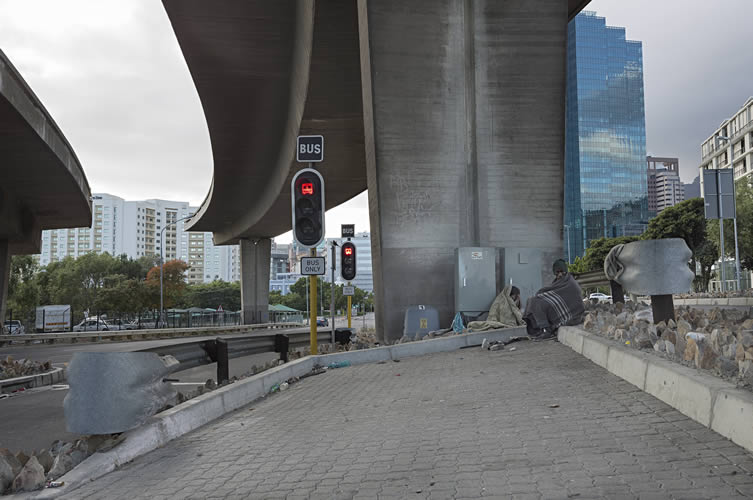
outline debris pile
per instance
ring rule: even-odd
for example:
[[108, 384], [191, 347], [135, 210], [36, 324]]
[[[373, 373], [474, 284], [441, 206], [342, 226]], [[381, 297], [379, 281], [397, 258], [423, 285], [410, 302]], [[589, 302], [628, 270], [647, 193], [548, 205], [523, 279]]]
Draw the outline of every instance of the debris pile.
[[686, 307], [675, 307], [676, 319], [654, 325], [650, 308], [641, 303], [588, 305], [582, 328], [588, 331], [611, 339], [632, 348], [650, 350], [663, 357], [695, 368], [704, 370], [745, 387], [753, 389], [753, 320], [744, 310], [715, 308], [710, 310], [703, 310]]
[[4, 359], [0, 360], [0, 379], [6, 379], [38, 374], [48, 372], [52, 370], [52, 365], [50, 361], [42, 362], [38, 362], [27, 359], [14, 360], [12, 356], [8, 356]]
[[68, 442], [54, 441], [49, 449], [41, 449], [29, 455], [22, 451], [15, 454], [5, 448], [0, 448], [0, 494], [8, 494], [33, 491], [48, 487], [57, 487], [63, 484], [55, 480], [65, 474], [94, 453], [108, 451], [125, 439], [123, 434], [95, 435], [81, 438], [72, 443]]

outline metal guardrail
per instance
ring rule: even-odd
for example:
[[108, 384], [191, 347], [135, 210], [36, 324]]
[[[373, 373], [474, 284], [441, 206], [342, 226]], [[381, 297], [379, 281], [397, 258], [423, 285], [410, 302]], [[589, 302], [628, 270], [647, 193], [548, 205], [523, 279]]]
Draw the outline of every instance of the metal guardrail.
[[97, 342], [105, 340], [114, 341], [125, 341], [148, 340], [159, 338], [185, 337], [189, 336], [245, 333], [260, 330], [301, 327], [300, 323], [265, 323], [248, 325], [212, 327], [184, 328], [137, 330], [103, 331], [92, 331], [68, 333], [29, 334], [15, 335], [0, 335], [0, 346], [10, 342], [23, 342], [28, 345], [35, 342], [52, 343], [60, 342], [75, 343], [81, 341]]
[[610, 281], [605, 274], [603, 270], [597, 270], [584, 273], [574, 274], [574, 277], [581, 287], [582, 288], [590, 288], [606, 286], [610, 286]]
[[[280, 334], [274, 333], [253, 335], [238, 337], [219, 337], [215, 339], [159, 346], [135, 351], [156, 353], [161, 356], [170, 355], [176, 358], [180, 363], [179, 370], [183, 370], [217, 362], [217, 381], [221, 382], [229, 380], [229, 359], [259, 354], [275, 352], [280, 354], [280, 359], [287, 362], [289, 352], [296, 349], [308, 347], [310, 343], [310, 332], [299, 333]], [[331, 343], [331, 333], [325, 330], [319, 332], [318, 341], [319, 345]]]

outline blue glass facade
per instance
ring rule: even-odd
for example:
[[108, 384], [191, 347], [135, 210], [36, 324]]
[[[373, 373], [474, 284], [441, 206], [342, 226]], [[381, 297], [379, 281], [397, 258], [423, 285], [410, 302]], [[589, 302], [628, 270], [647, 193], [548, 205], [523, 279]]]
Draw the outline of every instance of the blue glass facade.
[[645, 228], [648, 218], [642, 43], [626, 40], [624, 28], [607, 26], [605, 19], [585, 10], [568, 24], [565, 177], [565, 251], [569, 249], [571, 258], [582, 256], [590, 241], [598, 238], [640, 234]]

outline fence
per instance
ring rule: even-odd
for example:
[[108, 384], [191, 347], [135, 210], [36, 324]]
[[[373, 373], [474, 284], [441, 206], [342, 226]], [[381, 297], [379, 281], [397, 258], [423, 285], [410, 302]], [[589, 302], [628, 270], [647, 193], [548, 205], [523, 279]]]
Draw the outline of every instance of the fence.
[[[67, 327], [53, 330], [58, 331], [78, 332], [83, 331], [107, 331], [136, 330], [162, 328], [196, 328], [233, 326], [242, 324], [240, 311], [219, 311], [197, 308], [188, 309], [173, 309], [165, 310], [162, 322], [158, 310], [143, 311], [138, 313], [130, 313], [106, 311], [74, 311], [70, 312], [71, 322]], [[6, 314], [6, 325], [19, 320], [23, 328], [20, 332], [15, 326], [11, 332], [9, 327], [2, 333], [9, 334], [24, 333], [29, 334], [43, 332], [37, 329], [37, 317], [36, 310], [19, 316], [10, 309]], [[270, 323], [285, 323], [301, 319], [270, 315]], [[40, 323], [44, 324], [46, 312], [41, 311]]]

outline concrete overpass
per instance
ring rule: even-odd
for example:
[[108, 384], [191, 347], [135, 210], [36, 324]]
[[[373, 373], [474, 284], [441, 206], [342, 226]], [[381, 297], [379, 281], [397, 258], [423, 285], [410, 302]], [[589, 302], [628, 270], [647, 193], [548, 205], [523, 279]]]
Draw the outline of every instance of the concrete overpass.
[[40, 253], [41, 230], [74, 227], [87, 227], [91, 225], [90, 189], [82, 168], [71, 146], [45, 108], [4, 53], [0, 50], [0, 169], [3, 173], [0, 188], [0, 319], [5, 317], [6, 299], [10, 267], [10, 255], [15, 254]]
[[457, 246], [532, 247], [543, 249], [546, 260], [561, 255], [566, 24], [588, 1], [579, 0], [437, 1], [355, 0], [252, 2], [185, 0], [163, 0], [203, 105], [213, 149], [214, 177], [210, 192], [189, 228], [214, 232], [216, 244], [241, 243], [244, 322], [265, 321], [268, 292], [270, 238], [290, 229], [289, 180], [299, 167], [294, 161], [294, 141], [299, 132], [326, 135], [325, 162], [317, 166], [327, 180], [327, 207], [332, 208], [368, 188], [378, 329], [389, 337], [400, 336], [404, 306], [417, 303], [437, 305], [444, 323], [453, 315], [452, 256]]

